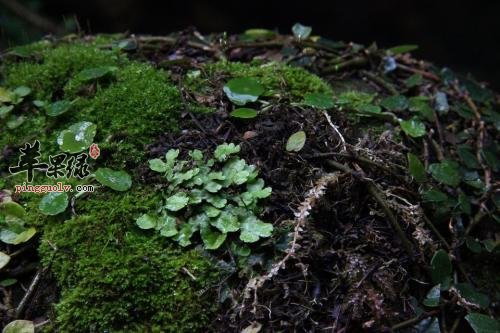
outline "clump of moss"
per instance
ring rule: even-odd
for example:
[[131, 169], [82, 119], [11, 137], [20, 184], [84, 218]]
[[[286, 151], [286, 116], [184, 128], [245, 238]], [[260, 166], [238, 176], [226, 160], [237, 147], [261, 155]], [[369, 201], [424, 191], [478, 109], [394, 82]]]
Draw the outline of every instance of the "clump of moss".
[[[180, 95], [176, 86], [171, 83], [166, 72], [155, 69], [149, 65], [133, 62], [117, 71], [116, 76], [116, 81], [111, 83], [106, 87], [98, 87], [96, 94], [92, 98], [84, 99], [76, 105], [80, 110], [78, 117], [98, 124], [98, 140], [114, 142], [114, 147], [123, 152], [119, 158], [132, 158], [139, 160], [143, 145], [152, 141], [158, 134], [176, 129], [176, 119], [181, 103]], [[109, 140], [108, 137], [117, 135], [128, 140]], [[123, 149], [122, 143], [135, 146], [133, 150]]]
[[[50, 154], [58, 151], [56, 141], [60, 131], [79, 121], [89, 121], [95, 123], [98, 129], [95, 141], [101, 144], [101, 148], [108, 149], [114, 160], [109, 162], [111, 166], [123, 166], [126, 160], [140, 161], [144, 153], [143, 145], [150, 142], [159, 133], [175, 129], [176, 112], [179, 108], [181, 101], [177, 88], [171, 82], [166, 72], [155, 69], [150, 65], [127, 60], [116, 51], [101, 50], [92, 45], [77, 43], [71, 45], [63, 44], [54, 48], [49, 47], [41, 51], [41, 62], [34, 62], [29, 60], [11, 64], [4, 68], [4, 86], [11, 88], [23, 85], [33, 89], [32, 99], [40, 99], [50, 101], [64, 99], [74, 101], [70, 111], [58, 117], [47, 117], [43, 108], [35, 108], [29, 100], [16, 114], [25, 117], [25, 122], [15, 129], [6, 129], [0, 140], [0, 146], [16, 146], [30, 140], [38, 139], [41, 143], [45, 159]], [[80, 82], [75, 78], [83, 69], [110, 66], [118, 68], [112, 77], [103, 84], [92, 82], [94, 92], [89, 95], [79, 95]]]
[[288, 98], [293, 102], [302, 102], [304, 94], [311, 93], [320, 93], [331, 94], [332, 90], [328, 84], [317, 76], [300, 67], [294, 67], [279, 63], [272, 62], [263, 64], [232, 62], [225, 62], [221, 61], [204, 65], [199, 76], [188, 76], [186, 79], [187, 86], [196, 92], [200, 92], [205, 93], [209, 92], [210, 84], [214, 79], [222, 77], [253, 77], [257, 78], [267, 91], [266, 95]]
[[64, 86], [67, 80], [85, 68], [116, 65], [127, 60], [124, 56], [121, 56], [118, 50], [104, 50], [82, 43], [75, 43], [71, 44], [63, 44], [56, 46], [45, 46], [45, 48], [34, 48], [39, 51], [37, 56], [41, 60], [35, 61], [30, 59], [16, 63], [8, 64], [3, 70], [4, 79], [6, 87], [28, 86], [33, 90], [36, 98], [42, 100], [50, 100], [58, 94]]
[[[182, 251], [169, 246], [164, 238], [151, 236], [142, 232], [131, 223], [132, 218], [144, 209], [154, 209], [158, 201], [155, 194], [136, 190], [125, 194], [115, 194], [110, 192], [94, 193], [91, 198], [77, 202], [76, 209], [79, 215], [63, 223], [52, 221], [46, 227], [40, 251], [46, 265], [52, 257], [53, 246], [57, 247], [51, 267], [62, 289], [62, 297], [56, 308], [57, 320], [55, 329], [63, 331], [99, 331], [120, 329], [141, 332], [157, 327], [166, 332], [192, 332], [208, 326], [215, 309], [214, 302], [210, 300], [210, 287], [217, 283], [220, 274], [213, 263], [197, 250]], [[186, 271], [193, 275], [196, 279], [189, 276]]]

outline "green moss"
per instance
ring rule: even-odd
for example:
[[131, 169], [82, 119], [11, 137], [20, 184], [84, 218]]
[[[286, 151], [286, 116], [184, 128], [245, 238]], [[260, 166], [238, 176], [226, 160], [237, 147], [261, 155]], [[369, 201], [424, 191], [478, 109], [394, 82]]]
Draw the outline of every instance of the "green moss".
[[4, 83], [7, 87], [14, 88], [22, 85], [30, 87], [34, 92], [36, 98], [43, 100], [51, 100], [55, 95], [61, 91], [67, 80], [85, 68], [89, 68], [101, 66], [111, 66], [127, 61], [125, 57], [120, 55], [118, 50], [102, 50], [91, 45], [80, 43], [75, 43], [71, 44], [63, 44], [56, 47], [47, 46], [43, 48], [25, 46], [25, 52], [31, 52], [38, 51], [41, 60], [37, 61], [30, 60], [9, 64], [2, 70], [5, 78]]
[[[51, 267], [62, 289], [61, 301], [56, 305], [57, 322], [56, 327], [58, 331], [76, 332], [85, 331], [95, 332], [118, 329], [141, 332], [159, 326], [163, 332], [194, 332], [209, 325], [215, 306], [207, 289], [217, 283], [219, 274], [210, 261], [197, 250], [181, 251], [170, 246], [167, 239], [144, 233], [134, 226], [133, 219], [142, 211], [154, 208], [158, 200], [155, 195], [144, 191], [136, 190], [125, 194], [110, 192], [93, 193], [91, 198], [77, 203], [75, 208], [79, 215], [63, 223], [52, 221], [46, 227], [40, 250], [46, 266], [52, 257], [53, 245], [57, 247]], [[184, 268], [195, 276], [196, 281], [184, 273]]]
[[[44, 111], [33, 106], [29, 100], [21, 108], [17, 107], [13, 114], [26, 117], [25, 123], [15, 129], [5, 129], [5, 134], [0, 139], [0, 147], [15, 146], [36, 139], [40, 140], [44, 158], [59, 151], [56, 141], [60, 131], [79, 121], [89, 121], [95, 123], [98, 129], [95, 141], [112, 156], [112, 160], [106, 161], [107, 165], [113, 167], [123, 167], [127, 161], [137, 163], [143, 159], [144, 144], [150, 143], [159, 133], [175, 130], [177, 112], [180, 108], [181, 99], [176, 86], [171, 82], [167, 73], [161, 70], [157, 70], [147, 64], [129, 61], [121, 56], [115, 51], [105, 51], [86, 44], [75, 43], [71, 45], [64, 44], [55, 48], [50, 48], [42, 52], [42, 61], [38, 63], [29, 61], [11, 64], [4, 69], [5, 77], [4, 85], [11, 88], [23, 85], [33, 88], [34, 99], [65, 99], [74, 101], [72, 108], [69, 112], [55, 118], [47, 117]], [[93, 89], [94, 93], [89, 96], [79, 96], [80, 87], [73, 79], [81, 70], [101, 66], [114, 66], [119, 67], [114, 76], [103, 82], [98, 82]]]
[[186, 83], [189, 88], [196, 92], [205, 93], [210, 93], [210, 89], [214, 89], [213, 84], [221, 78], [225, 84], [226, 79], [233, 77], [255, 77], [259, 79], [260, 83], [264, 85], [267, 91], [265, 95], [287, 98], [294, 102], [298, 102], [302, 101], [304, 94], [314, 92], [331, 94], [331, 89], [327, 83], [317, 76], [300, 67], [293, 67], [279, 63], [251, 64], [235, 62], [218, 62], [204, 65], [199, 76], [186, 77]]
[[[98, 87], [94, 97], [78, 102], [76, 108], [81, 110], [78, 117], [98, 124], [98, 131], [97, 140], [101, 142], [108, 141], [106, 144], [112, 148], [116, 148], [114, 159], [133, 159], [137, 161], [142, 159], [143, 145], [151, 142], [158, 134], [175, 129], [176, 120], [181, 103], [180, 96], [176, 87], [170, 81], [168, 75], [164, 71], [154, 69], [149, 65], [134, 62], [122, 68], [117, 72], [115, 81], [106, 86]], [[111, 136], [126, 138], [118, 140], [109, 137]]]

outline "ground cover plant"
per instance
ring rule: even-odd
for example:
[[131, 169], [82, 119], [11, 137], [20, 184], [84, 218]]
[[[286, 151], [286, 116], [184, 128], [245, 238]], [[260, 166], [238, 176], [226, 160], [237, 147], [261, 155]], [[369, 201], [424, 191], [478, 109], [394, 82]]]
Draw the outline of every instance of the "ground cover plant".
[[2, 53], [0, 95], [0, 171], [0, 281], [2, 324], [5, 332], [218, 332], [330, 331], [499, 332], [500, 298], [499, 264], [500, 234], [499, 156], [500, 97], [474, 78], [411, 57], [416, 45], [403, 45], [388, 49], [330, 40], [313, 34], [312, 28], [296, 24], [290, 36], [263, 29], [251, 29], [239, 35], [201, 35], [192, 29], [162, 37], [125, 35], [69, 36], [15, 48]]

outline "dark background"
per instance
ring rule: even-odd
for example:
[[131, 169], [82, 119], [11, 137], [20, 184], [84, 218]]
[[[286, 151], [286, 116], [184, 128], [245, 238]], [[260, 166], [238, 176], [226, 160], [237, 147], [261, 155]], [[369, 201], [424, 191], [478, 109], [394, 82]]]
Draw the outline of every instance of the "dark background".
[[[292, 25], [297, 22], [312, 26], [313, 33], [336, 40], [353, 41], [366, 44], [376, 41], [381, 48], [402, 44], [418, 44], [421, 48], [413, 54], [464, 73], [471, 73], [480, 80], [489, 81], [496, 90], [500, 90], [500, 63], [499, 59], [500, 37], [500, 1], [445, 1], [441, 0], [427, 1], [384, 0], [374, 1], [345, 0], [303, 1], [225, 1], [179, 0], [175, 1], [127, 0], [88, 0], [82, 1], [48, 0], [0, 0], [0, 48], [4, 48], [37, 39], [51, 31], [63, 32], [74, 31], [76, 27], [76, 19], [83, 30], [90, 33], [127, 31], [135, 33], [164, 34], [195, 25], [201, 33], [219, 32], [238, 33], [248, 28], [275, 28], [284, 33], [289, 33]], [[22, 5], [42, 21], [33, 20], [28, 13], [11, 8], [16, 3]]]

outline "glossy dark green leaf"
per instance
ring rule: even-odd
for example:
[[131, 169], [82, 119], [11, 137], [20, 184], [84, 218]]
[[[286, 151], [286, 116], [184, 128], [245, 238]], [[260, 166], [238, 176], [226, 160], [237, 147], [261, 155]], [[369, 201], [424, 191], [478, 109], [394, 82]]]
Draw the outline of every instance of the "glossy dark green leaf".
[[461, 145], [457, 147], [457, 153], [465, 166], [470, 169], [479, 169], [480, 165], [475, 154], [474, 153], [471, 147], [467, 145]]
[[235, 118], [239, 118], [248, 119], [255, 118], [258, 114], [257, 110], [250, 108], [238, 108], [236, 109], [230, 113], [231, 116]]
[[452, 265], [449, 257], [446, 251], [442, 250], [437, 250], [431, 260], [431, 273], [432, 279], [435, 284], [447, 285], [450, 281], [452, 272]]
[[423, 301], [423, 305], [430, 307], [435, 307], [439, 306], [439, 303], [441, 295], [441, 285], [437, 284], [427, 293], [426, 297]]
[[67, 207], [69, 202], [67, 193], [63, 192], [50, 192], [43, 197], [39, 203], [38, 207], [41, 212], [46, 215], [56, 215], [65, 211]]
[[480, 103], [485, 103], [493, 100], [494, 98], [494, 93], [489, 89], [483, 86], [472, 80], [465, 78], [467, 79], [461, 79], [460, 81], [468, 92], [470, 96], [475, 102]]
[[223, 88], [226, 95], [232, 102], [238, 105], [244, 105], [249, 102], [253, 102], [257, 101], [258, 97], [263, 94], [264, 88], [255, 78], [245, 77], [230, 79]]
[[401, 95], [395, 95], [386, 98], [381, 101], [380, 105], [386, 109], [390, 111], [400, 111], [404, 110], [409, 107], [408, 100], [405, 96]]
[[18, 282], [17, 279], [12, 278], [8, 278], [0, 281], [0, 286], [4, 287], [8, 287], [13, 285], [17, 283]]
[[333, 107], [334, 106], [334, 102], [332, 96], [327, 94], [321, 93], [308, 93], [304, 95], [304, 104], [313, 107], [321, 109], [329, 109]]
[[486, 148], [481, 151], [481, 155], [491, 169], [495, 172], [496, 172], [500, 170], [500, 159], [498, 158], [499, 154], [498, 149], [496, 149], [492, 147], [487, 147], [489, 148]]
[[405, 84], [408, 88], [412, 88], [416, 86], [420, 86], [423, 82], [423, 78], [422, 75], [418, 74], [414, 74], [409, 77], [409, 78], [405, 80]]
[[358, 106], [356, 110], [359, 112], [366, 114], [380, 114], [382, 111], [381, 107], [377, 105], [369, 104], [363, 104], [359, 106]]
[[426, 120], [433, 122], [436, 117], [433, 108], [430, 106], [428, 98], [421, 96], [416, 96], [418, 97], [413, 97], [408, 100], [409, 104], [409, 109], [410, 111], [418, 113], [419, 117]]
[[71, 125], [68, 129], [61, 131], [57, 139], [57, 143], [62, 151], [70, 153], [77, 153], [82, 151], [87, 148], [92, 144], [94, 137], [96, 133], [97, 126], [91, 122], [83, 121]]
[[411, 118], [413, 119], [400, 121], [400, 125], [402, 129], [408, 136], [416, 138], [424, 136], [426, 132], [426, 128], [424, 123], [422, 122], [417, 118]]
[[496, 333], [500, 332], [500, 322], [486, 315], [478, 313], [469, 313], [465, 318], [474, 331], [476, 333]]
[[22, 219], [25, 217], [26, 212], [24, 208], [24, 207], [13, 201], [9, 200], [10, 201], [6, 201], [0, 202], [0, 215], [9, 216], [13, 216]]
[[472, 285], [468, 283], [457, 283], [454, 287], [462, 297], [470, 303], [475, 304], [480, 307], [484, 309], [488, 307], [490, 303], [490, 299], [486, 294], [476, 291]]
[[462, 212], [467, 215], [471, 215], [471, 205], [470, 203], [471, 199], [466, 195], [462, 192], [460, 192], [458, 198], [459, 207]]
[[458, 186], [462, 178], [459, 168], [459, 166], [457, 162], [449, 160], [445, 160], [440, 163], [434, 163], [429, 166], [429, 171], [434, 179], [441, 183], [454, 187]]
[[101, 66], [103, 67], [98, 67], [86, 69], [83, 70], [77, 74], [77, 78], [82, 81], [92, 81], [106, 76], [118, 70], [118, 68], [114, 66]]
[[423, 197], [424, 201], [437, 203], [444, 202], [448, 200], [448, 196], [444, 193], [436, 189], [431, 189], [427, 191], [425, 191], [422, 195], [422, 199]]
[[416, 155], [412, 154], [413, 153], [408, 153], [407, 155], [410, 175], [413, 177], [416, 182], [424, 182], [426, 179], [426, 175], [425, 168], [423, 164]]
[[476, 239], [470, 236], [467, 236], [466, 239], [466, 245], [472, 252], [477, 254], [480, 253], [481, 253], [482, 249], [481, 243]]
[[114, 190], [119, 191], [125, 191], [129, 189], [132, 184], [132, 180], [130, 176], [126, 171], [120, 170], [114, 170], [107, 168], [98, 168], [95, 173], [96, 180], [100, 183]]
[[70, 110], [72, 105], [70, 101], [64, 100], [54, 102], [46, 107], [46, 112], [48, 116], [55, 117], [64, 113], [65, 113]]

